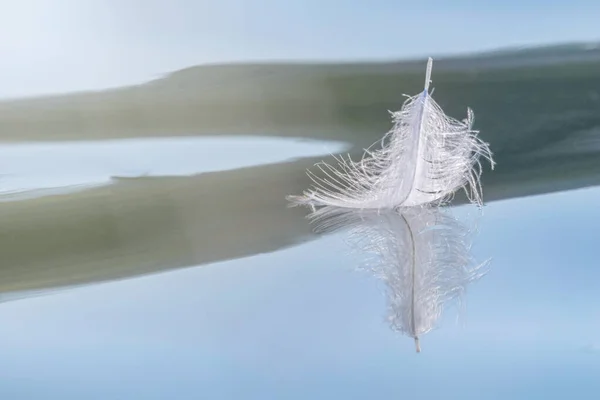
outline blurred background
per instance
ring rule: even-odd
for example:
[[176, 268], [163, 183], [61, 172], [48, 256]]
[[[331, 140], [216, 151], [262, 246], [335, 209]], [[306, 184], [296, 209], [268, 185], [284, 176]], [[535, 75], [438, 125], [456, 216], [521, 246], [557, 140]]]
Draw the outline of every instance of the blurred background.
[[[494, 2], [425, 0], [421, 1], [133, 0], [0, 0], [0, 313], [0, 350], [0, 394], [4, 399], [73, 398], [386, 398], [404, 395], [420, 398], [494, 398], [594, 398], [600, 386], [600, 318], [595, 246], [600, 174], [600, 2], [539, 0]], [[422, 91], [427, 57], [433, 57], [433, 96], [448, 115], [461, 120], [471, 107], [481, 138], [490, 144], [498, 168], [484, 166], [483, 189], [486, 205], [473, 253], [479, 260], [493, 258], [491, 273], [469, 291], [468, 325], [456, 328], [453, 316], [423, 342], [425, 352], [416, 357], [411, 342], [390, 330], [385, 321], [385, 296], [371, 275], [357, 272], [342, 234], [318, 236], [305, 219], [306, 210], [286, 208], [285, 195], [300, 193], [310, 185], [305, 169], [340, 152], [356, 157], [391, 128], [390, 111], [399, 110], [406, 97]], [[454, 203], [459, 216], [476, 212], [459, 195]]]

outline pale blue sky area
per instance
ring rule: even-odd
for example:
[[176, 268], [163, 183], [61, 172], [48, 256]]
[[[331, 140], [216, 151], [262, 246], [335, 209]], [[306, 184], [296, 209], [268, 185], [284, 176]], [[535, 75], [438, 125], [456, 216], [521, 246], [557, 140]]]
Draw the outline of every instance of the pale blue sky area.
[[0, 16], [0, 98], [98, 88], [141, 82], [174, 70], [197, 64], [253, 60], [299, 60], [384, 59], [463, 52], [516, 45], [600, 39], [600, 3], [592, 0], [560, 1], [533, 0], [496, 2], [428, 0], [424, 1], [376, 0], [371, 1], [271, 0], [256, 1], [242, 0], [199, 1], [195, 0], [88, 0], [22, 0], [3, 4]]
[[600, 189], [585, 190], [492, 203], [485, 210], [473, 251], [477, 259], [493, 258], [490, 274], [467, 288], [467, 310], [461, 326], [454, 323], [455, 313], [450, 309], [442, 318], [440, 328], [422, 337], [423, 353], [415, 354], [412, 339], [393, 333], [384, 321], [386, 303], [380, 286], [369, 274], [354, 271], [356, 260], [350, 257], [342, 234], [278, 252], [196, 268], [71, 290], [46, 296], [3, 303], [0, 308], [0, 397], [14, 400], [40, 398], [85, 399], [127, 398], [294, 399], [388, 399], [392, 398], [447, 399], [596, 399], [600, 388], [600, 351], [589, 351], [600, 344], [600, 293], [596, 235], [600, 212], [581, 204], [599, 204]]

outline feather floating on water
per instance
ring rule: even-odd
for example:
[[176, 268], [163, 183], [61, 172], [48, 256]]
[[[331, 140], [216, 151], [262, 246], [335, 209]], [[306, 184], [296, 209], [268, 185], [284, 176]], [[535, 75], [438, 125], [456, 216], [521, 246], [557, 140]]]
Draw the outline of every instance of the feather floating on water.
[[[361, 209], [390, 209], [400, 206], [441, 205], [450, 200], [456, 191], [463, 188], [471, 202], [482, 205], [482, 197], [480, 179], [482, 168], [480, 157], [487, 159], [493, 170], [494, 164], [488, 144], [477, 138], [478, 131], [472, 130], [473, 112], [468, 108], [466, 120], [461, 121], [448, 117], [430, 95], [429, 86], [431, 81], [432, 59], [428, 59], [424, 89], [420, 94], [407, 98], [400, 111], [392, 112], [393, 128], [380, 140], [367, 149], [360, 161], [354, 161], [348, 156], [334, 156], [337, 162], [337, 168], [324, 162], [316, 164], [318, 172], [307, 171], [314, 185], [299, 196], [287, 196], [292, 206], [303, 205], [311, 207], [331, 206]], [[373, 150], [379, 142], [382, 147]]]
[[415, 339], [416, 352], [420, 352], [419, 338], [434, 328], [445, 307], [455, 300], [460, 303], [468, 284], [484, 276], [488, 262], [477, 263], [471, 255], [470, 230], [449, 213], [438, 208], [416, 207], [386, 211], [356, 210], [328, 207], [323, 207], [309, 215], [317, 233], [329, 233], [343, 229], [349, 230], [348, 242], [364, 261], [364, 266], [384, 282], [387, 289], [388, 319], [392, 329]]

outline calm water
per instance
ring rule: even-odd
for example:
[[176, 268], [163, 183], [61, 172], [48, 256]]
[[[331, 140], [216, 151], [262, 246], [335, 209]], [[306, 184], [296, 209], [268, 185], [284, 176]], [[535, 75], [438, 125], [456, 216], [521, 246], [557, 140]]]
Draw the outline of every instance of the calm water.
[[[224, 229], [216, 218], [205, 224], [194, 215], [200, 210], [164, 199], [166, 206], [178, 205], [175, 219], [153, 227], [158, 237], [142, 231], [141, 219], [154, 218], [155, 208], [146, 208], [139, 216], [125, 217], [132, 198], [113, 190], [115, 206], [107, 213], [137, 226], [136, 243], [131, 243], [126, 229], [119, 225], [99, 236], [105, 241], [84, 244], [70, 239], [71, 247], [49, 249], [45, 242], [75, 235], [81, 224], [98, 224], [100, 217], [89, 210], [95, 203], [86, 203], [97, 189], [89, 188], [75, 194], [52, 195], [6, 203], [4, 207], [29, 203], [42, 209], [30, 215], [13, 216], [4, 232], [4, 303], [0, 305], [1, 398], [14, 399], [53, 398], [69, 399], [144, 398], [389, 398], [401, 396], [421, 398], [519, 398], [593, 398], [600, 387], [600, 323], [596, 231], [600, 215], [592, 206], [600, 201], [600, 190], [595, 188], [489, 203], [480, 219], [472, 207], [462, 206], [451, 211], [458, 222], [479, 224], [471, 255], [481, 261], [493, 258], [486, 276], [466, 286], [465, 308], [446, 308], [433, 331], [421, 337], [422, 353], [416, 354], [412, 339], [393, 331], [387, 321], [390, 291], [371, 273], [361, 268], [361, 248], [353, 247], [347, 229], [325, 235], [312, 235], [300, 210], [261, 209], [259, 219], [242, 219]], [[13, 177], [44, 176], [47, 168], [68, 168], [71, 152], [88, 148], [87, 157], [73, 161], [82, 164], [79, 184], [93, 183], [102, 173], [140, 173], [152, 165], [154, 174], [184, 174], [252, 164], [251, 158], [193, 165], [193, 156], [175, 164], [167, 155], [161, 163], [152, 158], [152, 142], [141, 142], [143, 156], [123, 159], [116, 143], [74, 146], [22, 145], [2, 150], [15, 158]], [[239, 240], [224, 249], [221, 258], [236, 258], [235, 248], [245, 247], [252, 255], [227, 261], [199, 263], [197, 252], [219, 252], [203, 244], [211, 235], [230, 235]], [[238, 233], [245, 230], [274, 242], [272, 225], [289, 226], [283, 215], [293, 215], [293, 239], [269, 249]], [[269, 149], [279, 157], [319, 154], [327, 144], [271, 143], [282, 149]], [[244, 198], [229, 200], [235, 206], [210, 206], [225, 218], [244, 203]], [[20, 249], [8, 249], [10, 231], [26, 242]], [[188, 243], [182, 248], [170, 242], [171, 230]], [[16, 160], [33, 154], [40, 168]], [[161, 148], [176, 149], [180, 141], [160, 143]], [[65, 214], [56, 214], [55, 203], [65, 203]], [[78, 246], [85, 246], [87, 258], [77, 258]], [[214, 140], [215, 147], [240, 143]], [[176, 255], [164, 256], [166, 246], [173, 247]], [[32, 235], [37, 226], [45, 236]], [[150, 260], [160, 253], [158, 266]], [[55, 214], [45, 217], [44, 208]], [[151, 248], [161, 240], [163, 247]], [[280, 197], [275, 204], [286, 205]]]
[[171, 138], [146, 138], [77, 142], [36, 142], [3, 144], [0, 148], [0, 169], [2, 173], [2, 185], [0, 193], [5, 195], [0, 200], [13, 200], [18, 193], [17, 198], [77, 190], [87, 187], [110, 184], [117, 177], [164, 176], [190, 176], [202, 173], [235, 169], [258, 164], [267, 164], [288, 161], [293, 158], [306, 157], [341, 152], [347, 147], [342, 142], [302, 141], [292, 139], [252, 137], [236, 138], [187, 137]]
[[[484, 214], [461, 203], [447, 211], [450, 228], [438, 242], [411, 233], [432, 220], [426, 215], [349, 216], [342, 229], [325, 234], [315, 232], [302, 209], [287, 209], [285, 195], [300, 193], [310, 183], [304, 171], [329, 154], [348, 150], [356, 154], [389, 128], [386, 110], [399, 108], [402, 94], [422, 85], [422, 63], [246, 65], [187, 68], [146, 85], [92, 93], [0, 102], [0, 369], [0, 399], [389, 399], [595, 399], [600, 389], [600, 271], [596, 263], [600, 168], [597, 143], [600, 130], [599, 53], [596, 48], [569, 47], [444, 60], [434, 67], [435, 96], [453, 117], [463, 117], [467, 106], [473, 107], [482, 138], [489, 141], [499, 168], [484, 171]], [[453, 285], [462, 302], [448, 302], [439, 316], [437, 304], [414, 294], [396, 278], [407, 273], [407, 253], [422, 267], [437, 248], [450, 266], [458, 257], [473, 258], [473, 265], [490, 260], [484, 276]], [[420, 336], [421, 353], [416, 354], [414, 339], [391, 328], [409, 324], [436, 328]], [[455, 245], [462, 228], [473, 229], [473, 248], [461, 250]], [[420, 311], [418, 321], [405, 319], [407, 297]], [[443, 277], [467, 278], [444, 266]], [[386, 248], [382, 264], [372, 256]]]

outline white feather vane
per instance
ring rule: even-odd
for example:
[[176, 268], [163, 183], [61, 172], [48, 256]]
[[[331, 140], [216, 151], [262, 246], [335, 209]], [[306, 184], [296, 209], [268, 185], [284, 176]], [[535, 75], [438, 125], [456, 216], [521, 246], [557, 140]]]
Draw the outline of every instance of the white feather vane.
[[[308, 173], [314, 185], [299, 196], [287, 196], [291, 206], [304, 205], [314, 209], [323, 206], [331, 206], [360, 209], [390, 209], [401, 206], [441, 205], [451, 200], [456, 191], [463, 188], [471, 202], [482, 205], [482, 192], [480, 180], [482, 169], [480, 158], [488, 159], [493, 170], [494, 164], [488, 144], [477, 138], [478, 131], [472, 130], [473, 112], [468, 108], [466, 120], [461, 121], [448, 117], [430, 95], [429, 91], [432, 63], [431, 57], [428, 62], [424, 89], [421, 93], [406, 100], [400, 111], [392, 112], [393, 127], [381, 140], [370, 147], [359, 161], [354, 161], [348, 156], [335, 156], [337, 167], [321, 162], [315, 165], [319, 171]], [[380, 143], [380, 148], [373, 150], [374, 146]]]
[[323, 207], [308, 216], [315, 225], [315, 232], [328, 233], [342, 229], [349, 229], [348, 243], [365, 261], [366, 267], [385, 283], [388, 307], [388, 320], [392, 329], [413, 338], [419, 353], [420, 349], [419, 338], [433, 329], [446, 306], [455, 301], [460, 303], [468, 285], [485, 274], [488, 261], [478, 264], [471, 256], [470, 230], [450, 214], [437, 208], [421, 207], [384, 211], [343, 209], [331, 207]]

